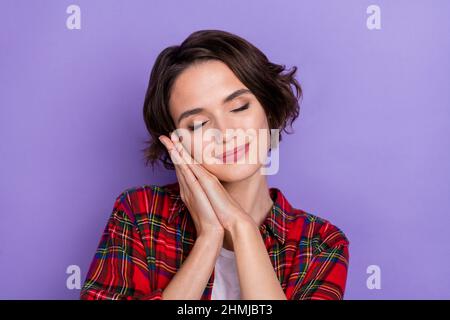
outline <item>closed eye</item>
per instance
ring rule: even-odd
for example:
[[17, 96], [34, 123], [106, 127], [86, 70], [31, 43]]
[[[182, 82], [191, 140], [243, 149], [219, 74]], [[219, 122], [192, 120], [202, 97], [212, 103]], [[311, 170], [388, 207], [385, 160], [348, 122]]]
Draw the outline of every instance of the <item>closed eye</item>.
[[201, 127], [206, 123], [209, 121], [206, 121], [196, 126], [188, 126], [189, 131], [190, 130], [193, 131]]
[[245, 110], [249, 108], [249, 103], [248, 103], [243, 106], [236, 109], [232, 110], [232, 112], [237, 112]]
[[[249, 108], [249, 103], [246, 103], [246, 104], [238, 108], [231, 111], [232, 112], [239, 112], [245, 110]], [[209, 121], [206, 121], [196, 126], [188, 126], [188, 129], [192, 131], [193, 131], [201, 127], [206, 123]]]

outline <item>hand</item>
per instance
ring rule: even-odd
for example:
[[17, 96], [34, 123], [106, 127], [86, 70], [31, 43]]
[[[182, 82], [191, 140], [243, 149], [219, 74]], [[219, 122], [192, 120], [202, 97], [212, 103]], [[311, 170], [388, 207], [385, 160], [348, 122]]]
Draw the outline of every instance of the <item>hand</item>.
[[245, 213], [241, 206], [232, 198], [215, 175], [212, 174], [190, 156], [188, 152], [180, 142], [178, 137], [175, 133], [171, 133], [171, 140], [181, 158], [180, 160], [186, 165], [183, 167], [187, 169], [191, 177], [194, 188], [200, 187], [206, 195], [212, 208], [224, 229], [230, 231], [238, 223], [248, 222], [252, 223], [253, 221], [249, 215]]
[[159, 139], [167, 149], [173, 163], [174, 163], [177, 177], [180, 187], [180, 195], [182, 200], [188, 209], [193, 220], [198, 236], [205, 234], [213, 234], [217, 235], [223, 239], [224, 230], [215, 213], [205, 193], [199, 184], [197, 179], [192, 172], [175, 147], [172, 140], [163, 135], [159, 137]]

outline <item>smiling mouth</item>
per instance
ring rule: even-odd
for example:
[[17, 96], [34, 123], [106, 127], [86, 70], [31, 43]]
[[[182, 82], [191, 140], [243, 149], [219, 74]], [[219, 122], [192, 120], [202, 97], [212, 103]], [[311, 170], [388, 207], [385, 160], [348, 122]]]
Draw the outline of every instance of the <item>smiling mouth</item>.
[[242, 155], [247, 153], [248, 151], [250, 142], [247, 142], [246, 144], [236, 147], [235, 148], [224, 153], [218, 156], [215, 157], [218, 159], [223, 161], [221, 162], [228, 162], [226, 161], [232, 159], [235, 161], [242, 156]]

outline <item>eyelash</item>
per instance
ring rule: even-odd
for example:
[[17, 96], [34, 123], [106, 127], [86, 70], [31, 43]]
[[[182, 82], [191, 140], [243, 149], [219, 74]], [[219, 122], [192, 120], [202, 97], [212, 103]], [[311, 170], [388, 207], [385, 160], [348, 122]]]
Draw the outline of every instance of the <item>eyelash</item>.
[[236, 109], [232, 110], [232, 112], [237, 112], [245, 110], [249, 108], [249, 103], [246, 103], [246, 104]]
[[[249, 108], [249, 103], [246, 103], [246, 104], [238, 108], [231, 111], [232, 112], [238, 112], [243, 111]], [[196, 127], [192, 126], [188, 126], [188, 128], [190, 131], [194, 131], [194, 130], [203, 126], [207, 121], [204, 122], [200, 125]]]

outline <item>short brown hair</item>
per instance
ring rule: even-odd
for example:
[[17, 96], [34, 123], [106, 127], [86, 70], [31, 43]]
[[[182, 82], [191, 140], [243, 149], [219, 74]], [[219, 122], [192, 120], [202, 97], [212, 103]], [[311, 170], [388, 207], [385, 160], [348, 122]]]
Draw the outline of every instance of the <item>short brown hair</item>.
[[147, 166], [150, 162], [154, 168], [155, 161], [160, 160], [166, 169], [175, 169], [166, 149], [157, 137], [161, 135], [169, 136], [170, 132], [176, 129], [174, 122], [169, 113], [169, 101], [171, 88], [177, 76], [191, 64], [207, 60], [218, 60], [224, 63], [233, 71], [236, 76], [255, 96], [264, 109], [268, 118], [269, 128], [280, 128], [280, 142], [281, 140], [281, 130], [290, 133], [286, 129], [289, 122], [290, 127], [299, 114], [299, 100], [302, 96], [302, 89], [295, 77], [297, 66], [293, 67], [291, 71], [283, 73], [287, 67], [269, 61], [264, 53], [243, 38], [229, 32], [218, 30], [199, 30], [189, 35], [180, 45], [170, 46], [164, 49], [158, 56], [152, 69], [144, 101], [143, 112], [144, 120], [151, 139], [145, 142], [148, 146], [143, 149]]

